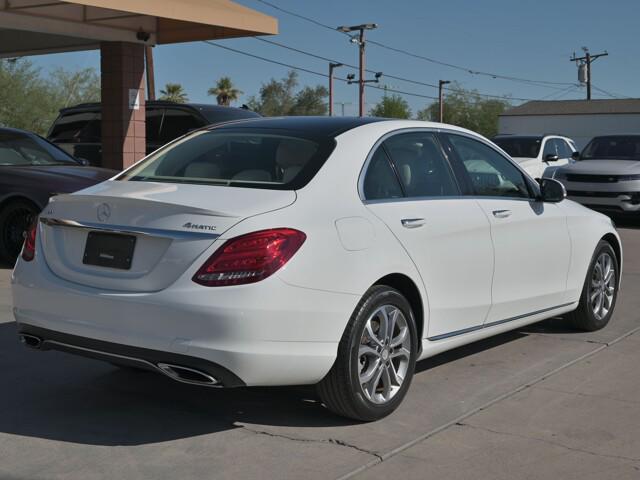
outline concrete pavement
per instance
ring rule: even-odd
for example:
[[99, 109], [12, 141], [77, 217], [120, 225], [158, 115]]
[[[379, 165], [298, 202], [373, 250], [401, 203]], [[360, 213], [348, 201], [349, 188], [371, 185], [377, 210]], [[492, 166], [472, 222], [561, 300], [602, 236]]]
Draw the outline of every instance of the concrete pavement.
[[420, 362], [411, 390], [400, 409], [388, 418], [371, 424], [358, 424], [333, 416], [320, 405], [312, 387], [218, 391], [177, 384], [153, 374], [122, 371], [110, 365], [57, 352], [33, 352], [17, 343], [8, 293], [8, 270], [0, 273], [0, 478], [21, 479], [186, 478], [390, 478], [575, 478], [640, 478], [640, 333], [629, 334], [640, 325], [640, 229], [622, 229], [626, 257], [623, 288], [612, 324], [598, 333], [575, 333], [558, 318], [481, 342]]

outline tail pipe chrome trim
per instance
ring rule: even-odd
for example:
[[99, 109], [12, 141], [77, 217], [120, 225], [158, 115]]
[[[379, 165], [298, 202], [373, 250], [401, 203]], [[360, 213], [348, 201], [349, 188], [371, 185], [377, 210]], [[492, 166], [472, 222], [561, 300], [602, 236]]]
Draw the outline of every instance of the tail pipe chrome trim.
[[43, 340], [38, 336], [22, 333], [20, 337], [22, 343], [31, 348], [38, 349], [43, 349], [54, 348], [57, 346], [67, 350], [74, 350], [87, 352], [116, 360], [124, 360], [145, 365], [153, 370], [156, 370], [175, 381], [196, 385], [214, 387], [223, 387], [220, 381], [212, 376], [199, 370], [174, 364], [160, 363], [155, 364], [141, 358], [117, 354], [95, 349], [83, 347], [53, 340]]
[[36, 349], [40, 349], [42, 345], [42, 339], [36, 336], [28, 334], [20, 334], [20, 339], [21, 343], [30, 348]]
[[215, 378], [201, 371], [187, 367], [164, 363], [158, 363], [156, 366], [162, 373], [177, 381], [190, 384], [210, 386], [215, 386], [219, 384], [219, 381]]

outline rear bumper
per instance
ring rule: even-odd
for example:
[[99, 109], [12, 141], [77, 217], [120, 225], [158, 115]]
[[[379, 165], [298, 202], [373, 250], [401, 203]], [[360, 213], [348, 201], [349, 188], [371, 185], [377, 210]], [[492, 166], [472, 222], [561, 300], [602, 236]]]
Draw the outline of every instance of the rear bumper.
[[[234, 374], [225, 368], [207, 360], [190, 356], [112, 343], [58, 332], [25, 324], [21, 324], [18, 332], [19, 336], [29, 336], [40, 341], [36, 348], [40, 350], [56, 350], [115, 363], [133, 366], [166, 374], [175, 380], [187, 383], [206, 385], [217, 387], [238, 387], [245, 386], [244, 382]], [[182, 380], [178, 377], [167, 374], [163, 367], [165, 365], [185, 367], [195, 372], [202, 372], [214, 380], [210, 382], [198, 381], [196, 376], [193, 380]]]
[[[109, 353], [130, 352], [130, 356], [152, 362], [170, 362], [219, 374], [224, 386], [313, 384], [322, 379], [334, 363], [340, 338], [359, 297], [354, 295], [300, 288], [286, 284], [275, 275], [259, 283], [244, 286], [209, 288], [196, 285], [187, 274], [167, 289], [157, 292], [134, 294], [100, 290], [69, 282], [54, 275], [41, 257], [31, 262], [19, 261], [12, 277], [14, 313], [20, 331], [38, 336], [38, 332], [64, 343]], [[232, 375], [218, 373], [217, 366]], [[93, 342], [102, 342], [92, 349]], [[76, 348], [73, 353], [84, 354]]]

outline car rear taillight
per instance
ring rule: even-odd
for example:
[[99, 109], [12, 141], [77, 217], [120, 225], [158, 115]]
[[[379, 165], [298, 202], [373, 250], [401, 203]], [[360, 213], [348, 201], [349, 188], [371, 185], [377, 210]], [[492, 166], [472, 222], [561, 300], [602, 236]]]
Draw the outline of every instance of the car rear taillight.
[[306, 235], [298, 230], [287, 228], [279, 228], [259, 231], [240, 236], [229, 240], [220, 247], [205, 263], [193, 277], [193, 281], [204, 286], [224, 286], [254, 283], [267, 278], [287, 263], [305, 241]]
[[37, 227], [38, 223], [36, 219], [25, 233], [25, 239], [22, 252], [22, 259], [28, 262], [33, 260], [35, 256], [36, 241]]

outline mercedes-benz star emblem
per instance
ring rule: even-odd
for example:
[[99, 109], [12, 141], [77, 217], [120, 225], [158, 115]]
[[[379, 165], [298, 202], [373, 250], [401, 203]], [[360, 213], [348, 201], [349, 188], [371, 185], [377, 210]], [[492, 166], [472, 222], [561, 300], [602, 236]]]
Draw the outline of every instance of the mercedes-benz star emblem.
[[98, 206], [97, 211], [97, 217], [99, 221], [103, 222], [109, 219], [109, 218], [111, 214], [111, 208], [107, 203], [103, 203]]

